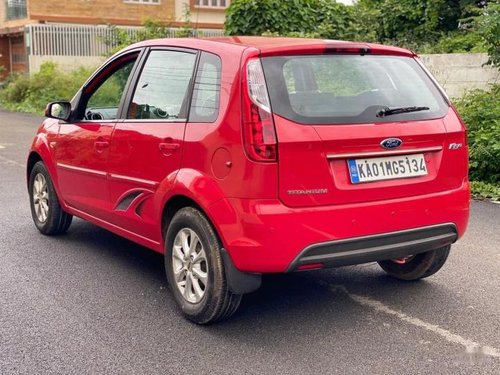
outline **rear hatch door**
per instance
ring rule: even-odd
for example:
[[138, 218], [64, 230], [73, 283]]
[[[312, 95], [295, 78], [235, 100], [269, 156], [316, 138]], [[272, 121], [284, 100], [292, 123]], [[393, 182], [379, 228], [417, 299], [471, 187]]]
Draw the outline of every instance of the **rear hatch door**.
[[450, 174], [445, 170], [450, 167], [443, 162], [449, 140], [445, 121], [456, 121], [456, 115], [438, 89], [415, 60], [408, 56], [341, 54], [312, 55], [263, 57], [262, 61], [271, 102], [278, 141], [279, 181], [279, 198], [287, 205], [294, 207], [357, 203], [404, 197], [446, 190], [460, 185], [464, 176]]

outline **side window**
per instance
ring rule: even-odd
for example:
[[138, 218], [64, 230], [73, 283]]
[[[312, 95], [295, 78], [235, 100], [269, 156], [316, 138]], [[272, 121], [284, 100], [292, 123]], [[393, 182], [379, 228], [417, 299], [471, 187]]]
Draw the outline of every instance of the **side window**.
[[112, 120], [117, 118], [118, 114], [118, 108], [126, 85], [138, 55], [136, 55], [130, 58], [116, 69], [102, 81], [91, 95], [87, 102], [84, 112], [85, 119], [90, 120]]
[[189, 117], [189, 122], [213, 122], [217, 119], [219, 108], [219, 104], [221, 80], [221, 61], [219, 57], [213, 54], [203, 52], [201, 57], [197, 73], [193, 90], [193, 95]]
[[187, 109], [188, 93], [194, 69], [197, 54], [175, 51], [155, 50], [150, 53], [141, 73], [131, 102], [127, 114], [127, 119], [186, 119]]

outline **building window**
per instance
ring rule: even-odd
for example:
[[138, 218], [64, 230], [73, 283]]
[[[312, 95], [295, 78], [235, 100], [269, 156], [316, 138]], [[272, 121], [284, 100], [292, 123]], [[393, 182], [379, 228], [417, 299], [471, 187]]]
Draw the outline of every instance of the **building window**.
[[24, 54], [14, 53], [12, 56], [12, 64], [23, 64], [27, 62], [27, 58], [26, 54]]
[[198, 8], [225, 8], [229, 5], [230, 1], [231, 0], [195, 0], [194, 5]]
[[6, 18], [7, 20], [18, 19], [26, 18], [27, 16], [26, 0], [7, 0], [6, 3]]
[[124, 0], [124, 3], [141, 4], [160, 4], [161, 2], [161, 0]]

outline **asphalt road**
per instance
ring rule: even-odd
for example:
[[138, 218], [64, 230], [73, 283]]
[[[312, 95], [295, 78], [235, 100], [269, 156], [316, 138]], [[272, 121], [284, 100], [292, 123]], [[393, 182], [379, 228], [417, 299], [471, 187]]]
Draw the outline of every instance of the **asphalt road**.
[[500, 205], [487, 202], [473, 202], [469, 231], [456, 245], [445, 267], [436, 275], [418, 283], [401, 283], [388, 278], [375, 264], [314, 272], [265, 277], [262, 289], [246, 296], [238, 313], [228, 322], [206, 327], [197, 326], [186, 321], [179, 315], [166, 285], [162, 256], [152, 252], [79, 219], [75, 220], [67, 235], [48, 238], [39, 234], [31, 221], [26, 188], [24, 166], [28, 147], [40, 121], [38, 117], [0, 112], [0, 346], [0, 374], [11, 374], [235, 374], [500, 374]]

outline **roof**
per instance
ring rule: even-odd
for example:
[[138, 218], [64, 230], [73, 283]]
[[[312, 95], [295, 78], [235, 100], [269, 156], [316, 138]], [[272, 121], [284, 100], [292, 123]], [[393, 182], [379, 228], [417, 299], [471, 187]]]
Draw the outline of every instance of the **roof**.
[[216, 50], [220, 48], [228, 49], [229, 46], [233, 46], [237, 50], [245, 49], [252, 47], [258, 49], [262, 55], [278, 55], [288, 52], [292, 53], [305, 54], [312, 51], [319, 52], [336, 52], [340, 53], [345, 52], [356, 53], [360, 51], [364, 53], [396, 55], [411, 56], [415, 56], [414, 52], [401, 48], [377, 44], [334, 40], [302, 38], [280, 37], [240, 36], [227, 36], [225, 37], [201, 38], [172, 38], [151, 40], [139, 43], [133, 46], [174, 46], [196, 48], [206, 50]]
[[336, 49], [342, 50], [353, 49], [360, 49], [365, 48], [381, 54], [393, 54], [414, 56], [414, 52], [402, 48], [371, 43], [356, 42], [348, 41], [320, 39], [304, 38], [280, 37], [243, 36], [227, 36], [225, 37], [215, 37], [206, 39], [213, 41], [258, 48], [263, 54], [269, 54], [275, 52], [281, 52], [285, 50], [301, 50], [310, 48]]

